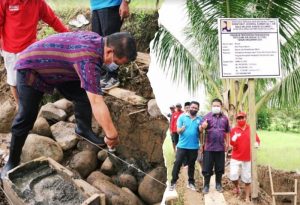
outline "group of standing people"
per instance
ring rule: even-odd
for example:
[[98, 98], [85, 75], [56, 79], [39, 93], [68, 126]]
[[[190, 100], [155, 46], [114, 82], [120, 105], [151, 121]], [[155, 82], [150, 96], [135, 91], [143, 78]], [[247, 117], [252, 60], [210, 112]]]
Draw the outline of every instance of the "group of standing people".
[[[245, 184], [246, 201], [249, 201], [250, 195], [251, 172], [250, 141], [250, 128], [246, 121], [246, 112], [239, 112], [236, 116], [236, 127], [230, 128], [228, 117], [222, 111], [222, 101], [216, 98], [212, 100], [211, 107], [211, 111], [203, 117], [197, 115], [200, 107], [199, 103], [195, 101], [190, 102], [187, 112], [180, 111], [182, 106], [176, 105], [176, 110], [172, 113], [170, 121], [170, 128], [173, 145], [176, 151], [176, 155], [172, 173], [171, 183], [169, 189], [172, 192], [175, 188], [181, 166], [187, 159], [188, 173], [188, 182], [187, 187], [194, 191], [196, 190], [194, 177], [195, 165], [198, 155], [203, 155], [203, 161], [201, 162], [202, 174], [204, 178], [204, 185], [202, 191], [203, 194], [207, 194], [210, 189], [210, 184], [211, 176], [215, 173], [215, 189], [219, 192], [223, 192], [222, 179], [225, 169], [225, 154], [231, 145], [232, 149], [232, 155], [230, 163], [230, 172], [229, 177], [235, 186], [234, 193], [240, 194], [239, 179], [240, 168], [241, 170], [241, 179]], [[259, 144], [259, 139], [257, 135], [256, 139]], [[169, 108], [172, 110], [172, 106]]]
[[[44, 0], [1, 0], [0, 5], [0, 33], [1, 51], [7, 73], [7, 83], [11, 86], [11, 90], [17, 106], [17, 114], [13, 122], [11, 130], [12, 136], [11, 140], [9, 158], [1, 173], [1, 178], [5, 177], [7, 172], [17, 166], [20, 162], [20, 157], [25, 140], [37, 117], [39, 105], [44, 93], [51, 93], [55, 88], [63, 96], [74, 103], [74, 112], [76, 120], [75, 134], [97, 145], [113, 147], [119, 143], [118, 132], [112, 121], [108, 108], [103, 99], [103, 90], [119, 85], [110, 79], [111, 75], [104, 74], [112, 71], [116, 73], [118, 66], [135, 60], [137, 55], [135, 39], [129, 32], [119, 32], [123, 21], [129, 14], [129, 6], [130, 0], [91, 0], [92, 18], [92, 31], [70, 32], [69, 28], [63, 24]], [[37, 42], [37, 27], [40, 19], [61, 33], [52, 35]], [[92, 114], [104, 130], [105, 137], [99, 137], [91, 130], [91, 122]]]

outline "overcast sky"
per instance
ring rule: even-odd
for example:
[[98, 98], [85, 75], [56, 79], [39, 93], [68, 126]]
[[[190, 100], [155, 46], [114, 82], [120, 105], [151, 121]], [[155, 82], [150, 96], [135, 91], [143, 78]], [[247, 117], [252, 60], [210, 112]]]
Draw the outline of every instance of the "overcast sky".
[[[156, 63], [155, 55], [151, 51], [151, 61], [148, 74], [147, 74], [151, 83], [157, 102], [163, 114], [168, 113], [169, 111], [169, 106], [173, 104], [173, 105], [179, 102], [183, 104], [184, 102], [194, 100], [200, 102], [200, 110], [204, 109], [205, 95], [203, 89], [199, 89], [199, 90], [195, 96], [188, 93], [187, 88], [183, 83], [178, 85], [172, 82], [169, 76], [166, 75], [162, 70]], [[186, 15], [185, 4], [185, 0], [165, 0], [159, 12], [159, 22], [165, 26], [179, 41], [184, 42], [184, 36], [182, 35], [184, 26], [188, 21]]]

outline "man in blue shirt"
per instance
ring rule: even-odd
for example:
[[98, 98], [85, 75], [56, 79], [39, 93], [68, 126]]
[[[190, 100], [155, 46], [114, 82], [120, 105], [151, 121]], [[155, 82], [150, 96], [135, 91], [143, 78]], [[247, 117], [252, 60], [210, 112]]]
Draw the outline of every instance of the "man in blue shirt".
[[202, 118], [196, 115], [199, 109], [199, 103], [193, 100], [190, 104], [190, 108], [189, 113], [183, 114], [178, 118], [177, 123], [177, 131], [179, 135], [179, 140], [177, 145], [176, 158], [173, 168], [172, 174], [172, 178], [171, 182], [170, 191], [174, 191], [176, 182], [178, 179], [178, 175], [182, 164], [185, 158], [187, 158], [188, 172], [188, 183], [187, 187], [196, 192], [194, 176], [195, 166], [195, 162], [197, 158], [199, 146], [199, 138], [201, 123]]
[[[104, 37], [117, 32], [120, 32], [121, 27], [124, 19], [129, 16], [129, 6], [130, 0], [90, 0], [90, 2], [92, 13], [92, 31], [97, 33], [101, 36]], [[118, 65], [113, 63], [109, 65], [102, 67], [102, 76], [105, 76], [101, 80], [101, 86], [103, 90], [107, 90], [119, 85], [118, 74]]]

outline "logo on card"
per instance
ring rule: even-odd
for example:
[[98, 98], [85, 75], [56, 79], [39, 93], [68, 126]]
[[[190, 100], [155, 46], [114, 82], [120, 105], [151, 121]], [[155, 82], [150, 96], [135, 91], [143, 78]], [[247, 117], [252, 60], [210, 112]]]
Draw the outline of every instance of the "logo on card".
[[19, 5], [9, 5], [9, 11], [19, 11]]

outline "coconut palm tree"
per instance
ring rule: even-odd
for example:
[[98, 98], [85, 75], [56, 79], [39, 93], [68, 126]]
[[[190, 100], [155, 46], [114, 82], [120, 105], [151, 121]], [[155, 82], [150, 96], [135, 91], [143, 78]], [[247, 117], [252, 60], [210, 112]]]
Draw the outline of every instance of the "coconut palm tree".
[[281, 51], [281, 55], [283, 78], [279, 80], [273, 79], [256, 79], [256, 112], [263, 105], [267, 103], [274, 106], [291, 106], [300, 103], [300, 69], [299, 65], [300, 47], [300, 23], [298, 18], [300, 11], [300, 4], [298, 0], [191, 0], [186, 0], [186, 7], [190, 24], [185, 27], [185, 35], [190, 42], [192, 42], [193, 48], [188, 47], [176, 39], [162, 24], [153, 41], [152, 48], [156, 55], [160, 66], [177, 82], [183, 82], [187, 84], [189, 90], [193, 92], [200, 84], [204, 84], [207, 94], [223, 99], [226, 111], [233, 107], [233, 112], [229, 112], [230, 118], [239, 110], [246, 110], [248, 106], [247, 96], [248, 92], [248, 79], [219, 79], [218, 39], [217, 18], [278, 18], [280, 25]]

